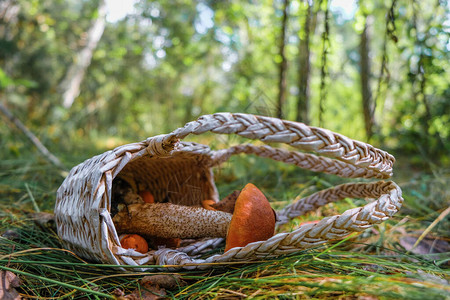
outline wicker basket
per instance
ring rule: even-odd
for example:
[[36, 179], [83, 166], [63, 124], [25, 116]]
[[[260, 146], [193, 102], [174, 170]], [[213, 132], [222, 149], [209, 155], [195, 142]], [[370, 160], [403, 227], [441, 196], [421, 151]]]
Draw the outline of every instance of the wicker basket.
[[[139, 270], [148, 270], [150, 265], [172, 265], [176, 268], [203, 269], [220, 262], [245, 261], [288, 254], [319, 245], [331, 240], [341, 239], [352, 232], [359, 232], [386, 220], [399, 210], [403, 201], [400, 188], [393, 182], [348, 183], [320, 191], [291, 204], [277, 212], [278, 224], [283, 224], [294, 218], [328, 203], [348, 197], [377, 199], [364, 206], [348, 210], [342, 214], [324, 218], [318, 223], [304, 225], [293, 231], [279, 233], [264, 241], [255, 242], [243, 247], [231, 249], [225, 253], [213, 255], [205, 259], [199, 259], [199, 254], [218, 246], [224, 241], [220, 238], [198, 240], [177, 249], [162, 248], [143, 254], [120, 246], [119, 238], [111, 218], [111, 194], [114, 177], [123, 178], [134, 186], [151, 190], [157, 202], [165, 199], [177, 204], [193, 206], [199, 206], [204, 199], [220, 200], [214, 181], [212, 168], [224, 162], [232, 155], [243, 153], [256, 155], [296, 165], [302, 168], [349, 178], [389, 178], [392, 174], [392, 167], [395, 160], [393, 156], [372, 146], [323, 129], [299, 123], [267, 117], [244, 114], [218, 113], [204, 116], [168, 134], [151, 137], [142, 142], [125, 145], [89, 159], [72, 169], [70, 173], [58, 190], [55, 211], [58, 233], [67, 248], [85, 258], [107, 264], [143, 266]], [[208, 131], [220, 134], [232, 134], [269, 143], [284, 143], [311, 153], [293, 152], [284, 149], [244, 144], [213, 152], [207, 145], [180, 141], [190, 134], [200, 134]]]

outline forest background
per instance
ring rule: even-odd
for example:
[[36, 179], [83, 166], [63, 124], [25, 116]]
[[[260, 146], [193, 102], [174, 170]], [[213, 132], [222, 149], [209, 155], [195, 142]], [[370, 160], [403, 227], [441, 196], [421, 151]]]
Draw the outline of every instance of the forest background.
[[[254, 113], [301, 121], [313, 126], [321, 126], [353, 138], [395, 149], [419, 163], [431, 161], [448, 163], [450, 103], [449, 7], [447, 1], [362, 1], [358, 2], [304, 1], [135, 1], [134, 9], [127, 15], [108, 18], [107, 11], [121, 6], [99, 1], [31, 1], [2, 0], [0, 20], [0, 83], [2, 103], [50, 148], [67, 152], [80, 141], [97, 141], [102, 147], [107, 139], [134, 141], [150, 136], [168, 132], [203, 114], [225, 111]], [[2, 126], [2, 145], [11, 151], [20, 152], [23, 141], [7, 127]]]
[[[448, 224], [448, 192], [450, 157], [450, 4], [443, 0], [330, 1], [264, 0], [235, 1], [137, 0], [127, 2], [99, 0], [1, 0], [0, 5], [0, 132], [0, 198], [4, 216], [3, 225], [5, 229], [21, 219], [24, 210], [52, 210], [56, 190], [63, 180], [60, 170], [66, 170], [92, 156], [126, 143], [141, 141], [148, 137], [169, 132], [202, 115], [217, 112], [240, 112], [279, 117], [329, 129], [388, 151], [396, 157], [395, 176], [407, 188], [405, 199], [410, 201], [404, 214], [416, 215], [420, 221], [415, 228], [423, 231], [440, 216], [434, 237], [449, 241], [444, 229]], [[273, 198], [291, 199], [311, 186], [296, 184], [286, 178], [276, 183], [265, 175], [279, 176], [281, 171], [292, 172], [279, 165], [258, 160], [258, 167], [245, 162], [234, 165], [218, 179], [219, 190], [227, 191], [255, 178], [261, 179]], [[321, 186], [330, 178], [303, 172], [310, 185]], [[207, 137], [199, 140], [221, 148], [234, 141]], [[51, 153], [41, 154], [31, 140], [45, 146]], [[285, 195], [281, 186], [292, 190]]]

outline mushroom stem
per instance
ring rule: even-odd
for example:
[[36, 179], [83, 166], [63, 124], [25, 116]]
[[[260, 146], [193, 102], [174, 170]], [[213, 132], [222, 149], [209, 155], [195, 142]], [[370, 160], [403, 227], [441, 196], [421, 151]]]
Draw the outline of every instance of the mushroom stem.
[[113, 219], [116, 229], [122, 233], [136, 233], [145, 236], [156, 236], [164, 238], [181, 238], [226, 237], [232, 214], [226, 212], [207, 210], [200, 207], [191, 207], [176, 205], [169, 203], [144, 203], [142, 204], [136, 204], [128, 205], [128, 208], [116, 214]]

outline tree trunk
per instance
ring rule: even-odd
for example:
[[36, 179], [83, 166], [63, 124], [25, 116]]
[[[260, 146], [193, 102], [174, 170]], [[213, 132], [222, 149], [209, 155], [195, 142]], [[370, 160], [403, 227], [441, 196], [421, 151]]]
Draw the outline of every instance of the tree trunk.
[[372, 137], [375, 124], [374, 116], [375, 104], [372, 95], [370, 84], [371, 71], [370, 68], [369, 47], [369, 43], [368, 22], [369, 18], [367, 16], [366, 19], [365, 26], [360, 38], [359, 52], [360, 56], [360, 74], [361, 88], [362, 102], [365, 125], [366, 134], [368, 141]]
[[324, 29], [321, 36], [322, 40], [321, 62], [320, 73], [320, 81], [319, 104], [319, 126], [322, 127], [324, 126], [324, 122], [323, 117], [325, 110], [325, 102], [327, 95], [327, 77], [329, 76], [328, 71], [328, 59], [327, 59], [330, 47], [330, 42], [329, 37], [330, 29], [329, 22], [330, 18], [329, 16], [330, 12], [329, 8], [330, 0], [326, 0], [324, 15]]
[[16, 25], [18, 21], [18, 17], [20, 10], [20, 5], [14, 0], [4, 0], [0, 2], [0, 37], [5, 40], [9, 41], [13, 39], [15, 31], [11, 30]]
[[71, 107], [75, 99], [80, 94], [80, 86], [85, 74], [86, 70], [90, 65], [93, 53], [104, 32], [106, 20], [106, 0], [100, 0], [98, 8], [98, 17], [93, 22], [92, 26], [87, 32], [86, 45], [77, 54], [65, 77], [60, 85], [60, 89], [63, 96], [63, 105], [66, 109]]
[[194, 104], [194, 96], [190, 96], [192, 97], [186, 97], [184, 101], [185, 101], [186, 105], [185, 106], [184, 123], [185, 124], [193, 120], [192, 112]]
[[285, 54], [285, 44], [287, 27], [288, 13], [289, 0], [283, 0], [283, 15], [282, 22], [280, 43], [279, 50], [279, 55], [281, 59], [279, 66], [279, 74], [278, 91], [279, 89], [277, 108], [277, 117], [282, 119], [283, 115], [283, 107], [286, 100], [286, 89], [287, 81], [286, 83], [287, 71], [287, 62]]
[[[0, 39], [11, 43], [18, 34], [20, 29], [18, 25], [19, 19], [19, 15], [21, 7], [16, 0], [2, 0], [0, 3]], [[2, 68], [6, 75], [11, 76], [14, 72], [15, 68], [15, 64], [20, 54], [18, 51], [10, 50], [8, 51], [6, 48], [2, 50], [7, 53], [7, 57], [2, 61]], [[7, 91], [13, 89], [13, 84], [9, 87], [5, 87]]]
[[297, 114], [296, 119], [298, 122], [309, 123], [309, 109], [310, 87], [310, 75], [311, 71], [310, 58], [310, 32], [315, 30], [312, 27], [313, 12], [312, 5], [313, 4], [306, 0], [304, 1], [308, 5], [303, 27], [304, 29], [304, 38], [299, 40], [299, 57], [298, 80], [298, 85], [299, 91], [297, 103]]

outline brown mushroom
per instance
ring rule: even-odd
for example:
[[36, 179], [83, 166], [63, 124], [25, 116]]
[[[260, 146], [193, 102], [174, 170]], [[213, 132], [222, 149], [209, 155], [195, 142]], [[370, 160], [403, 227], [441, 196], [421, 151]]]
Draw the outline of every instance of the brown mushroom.
[[140, 192], [139, 195], [143, 200], [146, 203], [155, 203], [154, 197], [152, 193], [149, 192], [151, 191], [145, 190], [144, 190]]
[[240, 191], [236, 190], [224, 198], [219, 202], [217, 202], [213, 200], [208, 199], [202, 201], [202, 207], [209, 210], [216, 210], [226, 212], [233, 214], [236, 201], [239, 195]]
[[128, 234], [121, 237], [120, 242], [122, 247], [126, 249], [130, 249], [131, 248], [136, 250], [136, 251], [145, 254], [148, 250], [148, 244], [146, 240], [142, 237], [136, 234]]
[[267, 239], [273, 236], [275, 227], [276, 216], [268, 201], [262, 192], [254, 185], [249, 182], [240, 193], [236, 201], [234, 209], [234, 213], [231, 221], [226, 239], [226, 243], [225, 252], [234, 247], [243, 247], [250, 243]]
[[133, 204], [116, 214], [113, 219], [117, 231], [123, 233], [136, 233], [145, 237], [178, 238], [224, 237], [226, 236], [229, 223], [230, 223], [232, 215], [228, 213], [224, 212], [208, 210], [200, 207], [192, 207], [172, 204], [170, 203], [143, 203], [141, 204]]
[[210, 205], [212, 209], [232, 213], [234, 212], [235, 204], [240, 193], [241, 192], [237, 190], [235, 191], [234, 191], [230, 194], [217, 203], [213, 203]]
[[236, 201], [234, 214], [220, 211], [208, 210], [201, 207], [192, 207], [177, 205], [169, 203], [137, 204], [129, 205], [127, 210], [119, 212], [113, 219], [117, 230], [121, 232], [135, 233], [145, 236], [155, 236], [163, 238], [182, 238], [226, 237], [226, 251], [232, 248], [245, 246], [249, 243], [267, 239], [273, 235], [276, 221], [275, 214], [263, 193], [253, 184], [249, 183], [244, 187]]
[[202, 207], [208, 210], [212, 210], [214, 211], [217, 210], [213, 207], [211, 206], [214, 205], [216, 202], [214, 200], [206, 199], [208, 200], [203, 200], [202, 203]]

